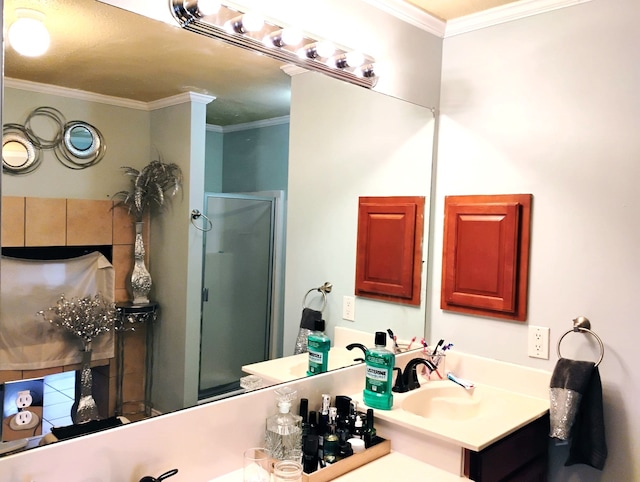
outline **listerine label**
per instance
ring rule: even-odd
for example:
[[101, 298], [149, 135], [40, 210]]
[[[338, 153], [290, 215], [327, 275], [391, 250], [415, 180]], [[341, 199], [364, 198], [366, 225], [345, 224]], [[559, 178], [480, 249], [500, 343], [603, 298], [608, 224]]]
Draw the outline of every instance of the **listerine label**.
[[376, 367], [366, 366], [366, 389], [375, 392], [380, 393], [384, 393], [388, 390], [387, 385], [387, 379], [389, 372], [387, 368]]
[[308, 370], [309, 374], [313, 374], [322, 373], [323, 371], [324, 353], [311, 349], [311, 346], [309, 346], [308, 353]]

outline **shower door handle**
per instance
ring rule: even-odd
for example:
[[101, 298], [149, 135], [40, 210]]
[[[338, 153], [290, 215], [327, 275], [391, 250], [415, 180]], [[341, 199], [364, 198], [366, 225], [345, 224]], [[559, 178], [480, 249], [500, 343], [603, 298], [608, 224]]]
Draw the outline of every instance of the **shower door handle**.
[[202, 293], [202, 301], [204, 302], [208, 302], [209, 290], [208, 288], [203, 288]]

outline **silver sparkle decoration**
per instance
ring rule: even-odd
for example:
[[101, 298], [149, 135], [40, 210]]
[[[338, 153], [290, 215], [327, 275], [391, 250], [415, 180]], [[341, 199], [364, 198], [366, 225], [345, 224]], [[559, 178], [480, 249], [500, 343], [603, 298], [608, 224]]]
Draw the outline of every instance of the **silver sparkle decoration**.
[[91, 369], [92, 347], [92, 340], [99, 335], [110, 331], [114, 326], [117, 316], [115, 303], [105, 300], [100, 294], [67, 300], [63, 293], [55, 306], [38, 312], [47, 321], [54, 325], [62, 328], [82, 339], [84, 346], [82, 361], [80, 389], [80, 398], [72, 410], [72, 420], [76, 424], [99, 419], [98, 408], [92, 396], [92, 374]]
[[110, 331], [113, 327], [117, 316], [115, 304], [104, 299], [101, 294], [79, 298], [75, 297], [68, 301], [63, 293], [55, 306], [38, 312], [45, 320], [56, 326], [63, 328], [72, 334], [81, 338], [85, 344], [90, 343], [99, 335]]

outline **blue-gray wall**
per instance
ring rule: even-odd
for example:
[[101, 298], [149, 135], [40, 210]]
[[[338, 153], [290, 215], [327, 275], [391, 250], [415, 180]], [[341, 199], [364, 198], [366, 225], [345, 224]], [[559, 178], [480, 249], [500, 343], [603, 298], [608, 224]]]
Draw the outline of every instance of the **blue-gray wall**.
[[249, 192], [273, 190], [287, 190], [289, 142], [289, 123], [280, 124], [225, 132], [224, 128], [219, 132], [211, 128], [207, 130], [205, 186], [207, 192]]

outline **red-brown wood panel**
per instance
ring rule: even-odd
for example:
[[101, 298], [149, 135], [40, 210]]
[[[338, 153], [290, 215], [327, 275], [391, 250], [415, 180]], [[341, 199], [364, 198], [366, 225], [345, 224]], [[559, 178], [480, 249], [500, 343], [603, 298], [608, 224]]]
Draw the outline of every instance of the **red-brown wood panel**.
[[518, 195], [452, 196], [445, 197], [445, 218], [442, 275], [441, 309], [500, 317], [522, 321], [526, 320], [526, 304], [528, 269], [531, 194]]
[[422, 234], [424, 223], [424, 197], [362, 197], [359, 202], [358, 235], [356, 266], [356, 295], [416, 305], [420, 305], [420, 287], [422, 258]]

